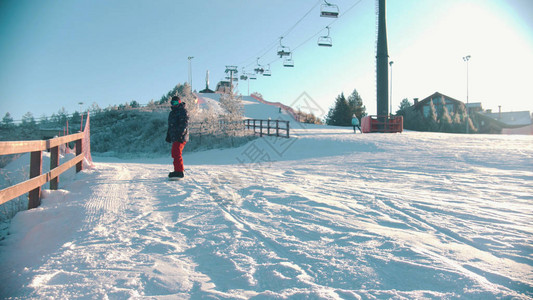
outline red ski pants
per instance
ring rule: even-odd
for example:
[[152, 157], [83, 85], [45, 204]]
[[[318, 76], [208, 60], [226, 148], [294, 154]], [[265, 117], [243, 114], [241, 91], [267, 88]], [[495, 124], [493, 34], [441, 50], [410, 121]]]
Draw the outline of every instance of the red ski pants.
[[177, 172], [183, 172], [184, 170], [182, 154], [182, 152], [185, 146], [186, 142], [181, 143], [179, 142], [173, 142], [172, 147], [171, 154], [174, 160], [173, 159], [174, 171]]

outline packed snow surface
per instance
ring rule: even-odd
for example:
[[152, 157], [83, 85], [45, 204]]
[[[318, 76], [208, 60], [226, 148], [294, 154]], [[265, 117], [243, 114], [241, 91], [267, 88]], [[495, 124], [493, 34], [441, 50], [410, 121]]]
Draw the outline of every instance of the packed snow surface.
[[308, 298], [314, 299], [463, 298], [533, 298], [533, 141], [532, 136], [470, 135], [406, 132], [399, 134], [353, 134], [352, 129], [320, 126], [293, 129], [291, 139], [261, 138], [238, 148], [190, 153], [185, 156], [186, 179], [170, 183], [166, 177], [171, 167], [171, 158], [128, 160], [95, 157], [95, 168], [82, 171], [60, 191], [45, 191], [42, 207], [17, 214], [12, 223], [9, 236], [0, 243], [0, 297], [65, 299], [80, 298], [109, 299], [138, 298], [162, 299], [199, 298], [261, 299]]

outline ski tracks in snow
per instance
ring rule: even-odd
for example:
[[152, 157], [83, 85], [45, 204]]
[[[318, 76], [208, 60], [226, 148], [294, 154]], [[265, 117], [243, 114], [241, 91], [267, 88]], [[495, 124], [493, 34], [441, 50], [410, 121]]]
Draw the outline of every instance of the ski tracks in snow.
[[47, 258], [35, 273], [32, 281], [24, 291], [37, 298], [69, 298], [88, 297], [102, 299], [112, 299], [145, 296], [157, 296], [172, 295], [182, 298], [197, 284], [209, 280], [203, 275], [195, 272], [195, 264], [187, 258], [184, 252], [188, 245], [186, 237], [174, 228], [179, 212], [179, 205], [176, 200], [183, 192], [171, 188], [160, 168], [152, 168], [137, 164], [99, 164], [96, 176], [87, 182], [91, 187], [90, 197], [83, 203], [85, 218], [78, 233], [51, 256]]
[[[420, 147], [427, 158], [421, 163], [412, 152], [390, 151], [360, 153], [275, 163], [257, 168], [237, 164], [223, 165], [191, 165], [183, 181], [169, 182], [166, 177], [170, 165], [125, 163], [98, 163], [98, 169], [76, 181], [67, 200], [81, 209], [79, 227], [45, 257], [37, 269], [23, 272], [31, 281], [20, 291], [21, 295], [37, 298], [190, 298], [308, 298], [331, 299], [388, 298], [483, 298], [530, 297], [533, 284], [530, 240], [531, 236], [530, 214], [519, 211], [531, 200], [524, 187], [531, 183], [532, 173], [522, 168], [517, 159], [514, 172], [495, 166], [476, 167], [474, 163], [455, 162], [459, 154], [436, 151], [438, 158], [430, 157], [431, 152]], [[76, 192], [87, 197], [77, 200]], [[514, 179], [517, 175], [524, 179], [523, 183]]]

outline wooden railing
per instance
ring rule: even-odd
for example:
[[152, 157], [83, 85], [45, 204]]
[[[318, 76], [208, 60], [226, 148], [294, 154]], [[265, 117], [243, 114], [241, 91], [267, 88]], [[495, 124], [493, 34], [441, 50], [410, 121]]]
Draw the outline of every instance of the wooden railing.
[[[289, 121], [281, 120], [273, 120], [251, 119], [247, 119], [243, 121], [245, 125], [248, 130], [252, 129], [255, 133], [259, 133], [261, 137], [266, 134], [267, 135], [274, 135], [278, 137], [284, 137], [289, 138], [290, 130], [290, 126]], [[280, 130], [286, 131], [280, 136]], [[285, 125], [282, 127], [280, 127], [280, 123]], [[264, 128], [266, 132], [262, 132]], [[256, 130], [259, 129], [259, 132]]]
[[[0, 142], [0, 155], [6, 155], [31, 152], [30, 161], [30, 169], [29, 180], [23, 182], [4, 189], [0, 191], [0, 205], [22, 195], [29, 192], [29, 196], [28, 209], [37, 208], [40, 204], [41, 188], [46, 182], [50, 182], [50, 189], [55, 190], [58, 188], [58, 176], [75, 165], [77, 173], [82, 170], [82, 161], [84, 157], [82, 150], [82, 141], [84, 136], [84, 132], [77, 133], [47, 140], [31, 141], [14, 141]], [[59, 146], [74, 141], [76, 148], [76, 157], [60, 165], [59, 164]], [[50, 150], [51, 157], [50, 160], [50, 171], [42, 175], [42, 151]]]

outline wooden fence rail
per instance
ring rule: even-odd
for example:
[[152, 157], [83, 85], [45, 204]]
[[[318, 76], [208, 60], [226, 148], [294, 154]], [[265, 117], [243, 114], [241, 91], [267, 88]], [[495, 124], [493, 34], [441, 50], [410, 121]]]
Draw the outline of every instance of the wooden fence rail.
[[[76, 165], [76, 172], [82, 171], [82, 163], [84, 156], [82, 149], [82, 144], [84, 132], [77, 133], [47, 140], [33, 141], [12, 141], [0, 142], [0, 155], [6, 155], [31, 152], [30, 159], [30, 179], [23, 182], [4, 189], [0, 191], [0, 205], [26, 193], [29, 193], [28, 209], [37, 208], [40, 204], [41, 188], [46, 182], [50, 182], [50, 189], [54, 190], [58, 188], [58, 181], [59, 175]], [[76, 145], [76, 157], [59, 166], [59, 146], [74, 141]], [[51, 157], [50, 162], [50, 171], [42, 175], [42, 151], [50, 150]]]
[[[289, 138], [290, 130], [290, 126], [289, 121], [281, 120], [273, 120], [251, 119], [245, 119], [244, 123], [247, 129], [251, 129], [255, 132], [257, 132], [256, 129], [259, 128], [259, 132], [258, 132], [261, 137], [265, 134], [268, 135], [274, 135], [278, 137], [284, 137]], [[286, 134], [280, 135], [280, 130], [284, 130]], [[280, 123], [286, 125], [280, 128]], [[271, 133], [271, 129], [274, 130], [275, 128], [275, 133]], [[263, 129], [267, 130], [263, 133]]]

